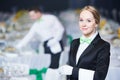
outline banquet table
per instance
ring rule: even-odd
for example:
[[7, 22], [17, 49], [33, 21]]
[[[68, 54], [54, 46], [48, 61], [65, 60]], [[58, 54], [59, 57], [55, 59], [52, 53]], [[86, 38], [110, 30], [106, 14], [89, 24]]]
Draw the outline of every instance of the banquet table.
[[110, 67], [107, 75], [106, 80], [120, 80], [120, 67]]
[[[50, 63], [50, 57], [51, 59], [50, 55], [46, 54], [31, 54], [29, 55], [20, 55], [22, 56], [18, 55], [12, 55], [0, 56], [0, 66], [1, 68], [1, 64], [6, 63], [13, 63], [26, 64], [32, 69], [42, 69], [44, 67], [48, 67]], [[111, 51], [110, 64], [108, 72], [106, 79], [107, 80], [120, 80], [120, 59], [118, 58], [119, 54], [119, 50], [120, 50], [119, 48], [116, 48], [112, 47]], [[67, 54], [69, 50], [68, 48], [65, 52], [64, 50], [64, 56], [63, 54], [60, 62], [60, 64], [64, 64], [66, 63], [62, 63], [66, 61], [66, 57], [68, 57], [68, 54]], [[32, 79], [34, 80], [36, 78]]]
[[107, 80], [120, 80], [120, 52], [119, 54], [120, 50], [120, 47], [117, 47], [111, 46], [111, 51], [110, 64], [108, 72], [106, 79]]

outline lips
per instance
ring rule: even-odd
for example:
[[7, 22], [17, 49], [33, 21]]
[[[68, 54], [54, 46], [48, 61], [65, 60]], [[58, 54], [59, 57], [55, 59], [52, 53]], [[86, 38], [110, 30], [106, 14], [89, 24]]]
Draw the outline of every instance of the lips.
[[89, 28], [85, 27], [80, 29], [84, 30], [87, 30]]

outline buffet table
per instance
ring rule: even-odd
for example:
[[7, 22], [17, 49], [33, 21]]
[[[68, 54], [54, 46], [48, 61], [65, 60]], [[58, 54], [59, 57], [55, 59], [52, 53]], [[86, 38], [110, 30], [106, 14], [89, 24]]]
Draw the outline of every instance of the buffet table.
[[108, 74], [106, 78], [106, 80], [120, 80], [120, 67], [110, 67], [108, 73]]

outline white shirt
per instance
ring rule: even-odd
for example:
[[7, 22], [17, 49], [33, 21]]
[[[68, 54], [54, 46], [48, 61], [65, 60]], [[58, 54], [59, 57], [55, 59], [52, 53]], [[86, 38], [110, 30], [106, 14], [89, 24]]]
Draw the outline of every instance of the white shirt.
[[[76, 59], [76, 64], [77, 64], [79, 59], [81, 55], [84, 51], [89, 45], [88, 43], [83, 43], [81, 44], [80, 44], [77, 52]], [[92, 42], [93, 40], [97, 35], [99, 33], [96, 31], [96, 32], [88, 38], [91, 39]], [[81, 37], [86, 37], [84, 35]]]
[[51, 38], [55, 39], [56, 41], [60, 41], [62, 38], [64, 31], [64, 29], [62, 25], [59, 21], [57, 17], [53, 15], [47, 14], [43, 14], [41, 18], [39, 19], [41, 20], [39, 20], [34, 23], [32, 27], [28, 33], [20, 42], [17, 46], [18, 47], [22, 47], [26, 45], [29, 41], [32, 41], [30, 40], [35, 37], [32, 36], [38, 36], [41, 42], [43, 42]]

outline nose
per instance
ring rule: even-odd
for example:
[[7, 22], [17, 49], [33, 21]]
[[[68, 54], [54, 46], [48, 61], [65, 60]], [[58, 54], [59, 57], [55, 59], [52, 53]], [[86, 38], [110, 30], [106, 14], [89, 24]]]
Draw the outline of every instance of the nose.
[[86, 27], [86, 22], [84, 21], [79, 24], [83, 27]]

